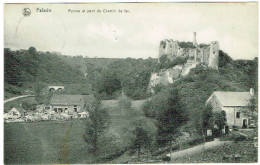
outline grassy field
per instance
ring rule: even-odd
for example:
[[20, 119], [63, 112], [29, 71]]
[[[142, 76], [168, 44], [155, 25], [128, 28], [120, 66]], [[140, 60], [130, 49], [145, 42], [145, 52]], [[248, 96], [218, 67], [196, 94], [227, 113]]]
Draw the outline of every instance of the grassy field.
[[28, 163], [69, 163], [89, 163], [92, 159], [92, 155], [89, 155], [87, 152], [88, 145], [84, 141], [82, 137], [85, 128], [84, 121], [76, 120], [71, 121], [55, 122], [22, 123], [10, 123], [4, 125], [4, 157], [5, 163], [17, 163], [21, 164]]
[[[67, 121], [54, 122], [54, 121], [30, 123], [4, 123], [4, 158], [5, 164], [35, 164], [66, 163], [71, 163], [75, 164], [80, 163], [93, 163], [93, 161], [96, 156], [88, 152], [89, 145], [83, 140], [83, 134], [84, 136], [86, 126], [84, 120], [73, 120]], [[102, 142], [99, 153], [99, 156], [103, 157], [122, 149], [131, 144], [132, 133], [130, 132], [134, 130], [134, 123], [131, 122], [137, 117], [144, 116], [141, 110], [142, 101], [133, 102], [133, 107], [135, 107], [130, 114], [117, 108], [117, 103], [114, 99], [113, 101], [106, 101], [106, 106], [104, 103], [104, 107], [107, 107], [110, 115], [111, 125], [105, 134], [104, 138], [99, 140]]]
[[[118, 106], [118, 100], [103, 100], [102, 103], [103, 107], [109, 108], [113, 108]], [[137, 109], [135, 110], [140, 110], [143, 104], [146, 100], [133, 100], [132, 103], [132, 108]]]

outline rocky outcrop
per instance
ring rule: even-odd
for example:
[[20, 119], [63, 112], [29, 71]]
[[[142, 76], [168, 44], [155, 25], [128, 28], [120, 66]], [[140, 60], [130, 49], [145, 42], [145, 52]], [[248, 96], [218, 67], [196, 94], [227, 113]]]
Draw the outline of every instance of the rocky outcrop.
[[177, 65], [172, 68], [166, 69], [167, 70], [162, 70], [158, 72], [152, 73], [149, 84], [148, 89], [149, 92], [153, 93], [155, 92], [154, 88], [167, 85], [172, 83], [178, 79], [187, 75], [188, 75], [191, 69], [196, 67], [199, 63], [192, 60], [188, 60], [187, 63], [186, 63], [182, 65]]

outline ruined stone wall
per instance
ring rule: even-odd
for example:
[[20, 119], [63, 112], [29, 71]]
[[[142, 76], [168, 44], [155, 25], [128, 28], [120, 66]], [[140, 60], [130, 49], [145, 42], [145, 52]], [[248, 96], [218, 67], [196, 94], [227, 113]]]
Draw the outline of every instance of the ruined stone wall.
[[161, 41], [160, 43], [159, 54], [159, 58], [163, 55], [167, 55], [167, 58], [172, 61], [178, 56], [188, 56], [190, 60], [191, 59], [194, 59], [194, 62], [204, 63], [208, 65], [208, 67], [212, 68], [213, 69], [218, 69], [219, 57], [219, 45], [217, 41], [213, 41], [209, 46], [198, 47], [200, 46], [196, 45], [196, 48], [183, 48], [179, 46], [179, 42], [177, 41], [165, 39], [166, 40]]
[[180, 47], [179, 46], [178, 41], [173, 41], [171, 38], [170, 40], [166, 39], [160, 42], [159, 53], [159, 58], [164, 55], [167, 55], [168, 59], [172, 60], [176, 57], [178, 56], [182, 56], [184, 53], [184, 49]]
[[192, 49], [188, 49], [188, 53], [189, 59], [194, 59], [194, 51]]
[[169, 40], [165, 40], [165, 54], [170, 55], [171, 55], [171, 48], [170, 41]]
[[159, 51], [159, 55], [158, 59], [165, 54], [165, 42], [163, 41], [160, 42]]
[[201, 61], [207, 64], [209, 63], [209, 57], [210, 51], [210, 47], [205, 47], [207, 48], [203, 48], [203, 61]]
[[208, 64], [209, 63], [208, 58], [209, 60], [210, 48], [211, 47], [201, 47], [203, 48], [198, 48], [197, 55], [197, 62], [204, 63]]

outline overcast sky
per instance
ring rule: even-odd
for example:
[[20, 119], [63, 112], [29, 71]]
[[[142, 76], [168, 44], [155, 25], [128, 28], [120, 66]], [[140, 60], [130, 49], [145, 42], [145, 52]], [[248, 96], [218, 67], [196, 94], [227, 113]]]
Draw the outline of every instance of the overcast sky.
[[[212, 41], [219, 41], [220, 48], [226, 52], [234, 59], [252, 59], [258, 55], [258, 12], [256, 3], [152, 3], [132, 4], [119, 3], [111, 4], [18, 4], [9, 4], [5, 5], [4, 18], [4, 47], [14, 49], [27, 49], [32, 46], [41, 51], [55, 51], [60, 52], [65, 55], [81, 55], [91, 57], [125, 58], [129, 57], [136, 58], [158, 57], [160, 40], [171, 39], [181, 41], [193, 41], [193, 32], [197, 32], [197, 43], [209, 43]], [[100, 9], [102, 13], [71, 13], [67, 11], [70, 10], [96, 10]], [[127, 9], [131, 13], [104, 13], [104, 9], [109, 10]], [[31, 12], [30, 16], [26, 17], [21, 13], [24, 8], [30, 8]], [[46, 13], [40, 12], [36, 12], [37, 8], [42, 8], [49, 9], [52, 11]]]

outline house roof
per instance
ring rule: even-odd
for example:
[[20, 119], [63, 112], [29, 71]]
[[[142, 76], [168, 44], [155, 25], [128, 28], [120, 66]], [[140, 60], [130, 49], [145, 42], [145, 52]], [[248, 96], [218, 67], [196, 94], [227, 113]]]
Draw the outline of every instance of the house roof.
[[94, 95], [83, 95], [85, 105], [86, 103], [90, 103], [94, 101], [95, 99]]
[[252, 96], [251, 96], [250, 92], [223, 92], [217, 91], [213, 93], [219, 100], [223, 106], [246, 106], [248, 105], [250, 101], [249, 101]]
[[53, 105], [80, 105], [84, 103], [84, 99], [83, 95], [53, 95], [51, 99], [51, 100], [50, 104]]
[[23, 113], [27, 111], [25, 110], [21, 107], [13, 107], [11, 110], [14, 108], [20, 113]]

